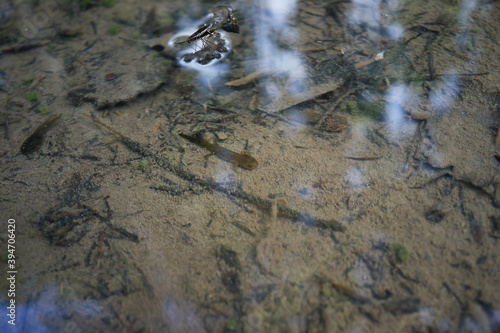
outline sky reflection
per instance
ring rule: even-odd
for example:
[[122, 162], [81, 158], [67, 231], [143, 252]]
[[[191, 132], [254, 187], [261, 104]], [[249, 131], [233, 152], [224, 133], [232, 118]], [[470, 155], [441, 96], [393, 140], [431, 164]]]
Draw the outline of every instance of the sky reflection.
[[[271, 70], [275, 73], [278, 73], [291, 84], [287, 86], [290, 93], [299, 94], [305, 90], [303, 81], [307, 74], [304, 68], [300, 55], [297, 51], [283, 47], [291, 45], [297, 40], [298, 32], [296, 28], [288, 23], [289, 19], [295, 15], [296, 9], [296, 0], [276, 1], [267, 0], [262, 2], [259, 10], [254, 17], [254, 26], [259, 28], [255, 30], [255, 46], [259, 57], [258, 62], [259, 69], [264, 70]], [[281, 88], [275, 83], [271, 81], [267, 81], [264, 85], [264, 93], [271, 98], [275, 98], [282, 94]], [[249, 72], [254, 71], [255, 67], [249, 70]]]

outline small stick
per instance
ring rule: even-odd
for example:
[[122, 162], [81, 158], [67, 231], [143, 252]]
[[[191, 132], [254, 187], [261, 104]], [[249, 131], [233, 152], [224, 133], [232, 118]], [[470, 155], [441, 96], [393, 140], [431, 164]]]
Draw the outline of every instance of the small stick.
[[46, 78], [46, 75], [41, 76], [38, 80], [37, 80], [30, 85], [29, 89], [33, 89], [36, 86], [43, 80]]
[[344, 99], [351, 95], [359, 90], [365, 89], [364, 88], [364, 86], [358, 86], [350, 90], [338, 98], [333, 106], [329, 111], [324, 114], [314, 127], [317, 129], [321, 128], [321, 127], [326, 120], [337, 108], [342, 102]]
[[316, 275], [316, 276], [320, 281], [329, 283], [333, 287], [344, 294], [345, 295], [354, 300], [362, 303], [366, 303], [370, 301], [367, 297], [362, 294], [354, 289], [345, 285], [332, 280], [332, 279], [328, 278], [325, 273], [320, 273], [320, 275]]
[[156, 131], [160, 128], [161, 124], [161, 120], [160, 119], [156, 125], [153, 130], [153, 134], [157, 132]]
[[355, 65], [354, 66], [355, 69], [359, 69], [363, 67], [367, 66], [383, 59], [384, 57], [384, 52], [386, 51], [384, 51], [377, 54], [372, 58], [366, 61], [359, 63]]
[[358, 156], [360, 157], [354, 156], [347, 156], [344, 158], [348, 159], [357, 160], [374, 160], [382, 158], [382, 156]]
[[120, 140], [122, 140], [124, 136], [119, 132], [115, 130], [106, 124], [90, 115], [85, 115], [102, 126], [113, 132], [114, 134], [118, 136]]
[[16, 53], [26, 51], [35, 48], [43, 46], [48, 44], [50, 43], [49, 39], [44, 41], [36, 42], [29, 44], [21, 44], [7, 47], [0, 49], [0, 55], [8, 53]]

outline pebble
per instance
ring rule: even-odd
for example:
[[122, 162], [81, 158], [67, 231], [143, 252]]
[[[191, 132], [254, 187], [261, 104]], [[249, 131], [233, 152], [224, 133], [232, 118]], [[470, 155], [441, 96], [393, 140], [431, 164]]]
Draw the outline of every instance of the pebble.
[[416, 120], [427, 120], [431, 115], [431, 111], [426, 106], [422, 106], [418, 108], [408, 108], [408, 111], [412, 118]]
[[222, 140], [226, 140], [228, 137], [228, 135], [226, 133], [222, 132], [217, 132], [216, 134], [218, 139], [224, 141]]

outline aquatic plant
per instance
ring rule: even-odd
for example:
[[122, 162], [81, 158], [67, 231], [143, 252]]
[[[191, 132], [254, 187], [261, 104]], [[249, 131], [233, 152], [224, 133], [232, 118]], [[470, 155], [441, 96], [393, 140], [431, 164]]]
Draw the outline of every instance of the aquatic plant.
[[409, 252], [406, 246], [400, 243], [392, 243], [389, 247], [389, 249], [398, 261], [402, 263], [408, 260]]
[[109, 33], [111, 34], [115, 34], [119, 31], [120, 27], [119, 25], [114, 25], [110, 28]]
[[27, 100], [33, 102], [38, 100], [38, 94], [35, 92], [28, 92], [25, 96]]

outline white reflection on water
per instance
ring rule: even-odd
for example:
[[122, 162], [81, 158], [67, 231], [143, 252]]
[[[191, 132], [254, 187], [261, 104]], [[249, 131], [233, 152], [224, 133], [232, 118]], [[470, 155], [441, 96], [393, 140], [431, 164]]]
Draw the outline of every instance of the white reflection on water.
[[451, 75], [442, 81], [433, 89], [429, 97], [429, 102], [431, 109], [435, 112], [443, 112], [450, 108], [454, 105], [454, 101], [459, 92], [458, 79], [456, 75]]
[[201, 332], [205, 331], [204, 326], [202, 321], [199, 317], [196, 312], [191, 306], [186, 303], [180, 304], [173, 300], [170, 300], [165, 303], [164, 308], [164, 316], [168, 319], [171, 326], [168, 328], [173, 332]]
[[[254, 26], [259, 28], [255, 30], [255, 44], [257, 52], [259, 68], [266, 70], [271, 70], [288, 79], [290, 84], [286, 87], [290, 92], [295, 94], [304, 90], [304, 85], [303, 80], [306, 76], [306, 72], [304, 68], [298, 52], [282, 47], [278, 44], [278, 40], [288, 45], [293, 45], [297, 39], [298, 33], [297, 29], [288, 23], [289, 18], [293, 17], [296, 12], [296, 0], [290, 0], [278, 1], [270, 0], [262, 1], [258, 11], [254, 16]], [[281, 93], [281, 88], [271, 81], [267, 81], [264, 85], [264, 93], [271, 98], [277, 98]], [[250, 69], [251, 72], [256, 69]]]
[[416, 98], [416, 94], [412, 94], [410, 87], [404, 84], [398, 84], [390, 88], [386, 94], [386, 110], [387, 136], [395, 140], [401, 140], [410, 136], [413, 136], [417, 128], [417, 123], [409, 121], [407, 114], [403, 107], [404, 106], [409, 104], [411, 98]]
[[352, 5], [346, 13], [348, 17], [349, 25], [356, 27], [356, 30], [365, 32], [370, 40], [375, 41], [380, 39], [380, 34], [384, 34], [392, 40], [398, 40], [404, 36], [404, 28], [399, 22], [391, 22], [392, 16], [391, 14], [399, 11], [401, 6], [399, 1], [387, 1], [383, 6], [385, 12], [381, 11], [381, 0], [352, 0]]
[[459, 22], [463, 24], [464, 22], [468, 20], [471, 14], [476, 7], [477, 0], [466, 0], [460, 2], [461, 6], [460, 11], [459, 9], [458, 18]]
[[345, 183], [350, 187], [353, 189], [360, 190], [364, 187], [365, 183], [365, 176], [364, 172], [357, 167], [353, 167], [348, 170], [346, 175], [345, 178]]
[[389, 25], [386, 32], [389, 37], [394, 40], [398, 40], [402, 38], [403, 38], [404, 34], [405, 31], [403, 26], [401, 24], [397, 23], [392, 23], [394, 24]]
[[387, 103], [386, 109], [387, 111], [387, 119], [389, 126], [392, 131], [397, 131], [403, 124], [405, 120], [405, 112], [402, 106], [407, 98], [408, 94], [408, 87], [405, 85], [400, 84], [400, 85], [393, 86], [388, 90], [386, 99]]
[[380, 22], [380, 0], [352, 0], [352, 6], [348, 12], [349, 22], [356, 25], [366, 25], [376, 30], [376, 26], [378, 26]]
[[[111, 312], [96, 300], [87, 299], [77, 300], [79, 299], [64, 298], [61, 294], [63, 290], [62, 286], [51, 285], [47, 285], [45, 290], [39, 293], [35, 299], [25, 304], [16, 304], [17, 308], [17, 318], [16, 327], [18, 327], [20, 332], [52, 332], [57, 331], [65, 333], [70, 332], [75, 333], [96, 330], [103, 318], [111, 316]], [[89, 320], [93, 321], [96, 325], [88, 325], [85, 330], [81, 330], [81, 321]], [[60, 314], [68, 320], [63, 321], [55, 320], [55, 314]], [[0, 332], [3, 327], [0, 324]]]

